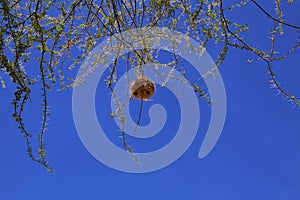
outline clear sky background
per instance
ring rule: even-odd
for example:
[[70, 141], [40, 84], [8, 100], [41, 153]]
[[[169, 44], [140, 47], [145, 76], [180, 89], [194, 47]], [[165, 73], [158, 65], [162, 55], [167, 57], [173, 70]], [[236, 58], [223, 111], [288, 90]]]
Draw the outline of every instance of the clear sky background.
[[[145, 200], [162, 199], [248, 200], [259, 199], [286, 200], [300, 200], [300, 109], [292, 105], [280, 95], [276, 95], [276, 91], [270, 87], [268, 74], [264, 63], [259, 61], [250, 64], [246, 62], [252, 55], [243, 51], [231, 49], [224, 64], [219, 68], [226, 88], [227, 98], [227, 115], [225, 125], [221, 137], [212, 152], [202, 160], [198, 159], [198, 152], [209, 123], [209, 107], [203, 100], [199, 100], [201, 111], [201, 119], [199, 131], [192, 145], [182, 157], [169, 166], [161, 170], [144, 174], [130, 174], [117, 171], [106, 166], [95, 159], [85, 148], [79, 138], [73, 121], [72, 112], [71, 90], [57, 92], [54, 88], [50, 93], [49, 99], [51, 114], [51, 118], [46, 135], [48, 161], [54, 166], [55, 175], [48, 174], [43, 167], [31, 161], [26, 155], [24, 139], [11, 116], [12, 112], [13, 86], [7, 82], [7, 87], [0, 90], [0, 131], [1, 135], [0, 144], [0, 199], [9, 200], [41, 199], [45, 200], [56, 199], [141, 199]], [[249, 35], [244, 35], [246, 39], [259, 47], [266, 48], [270, 47], [269, 31], [273, 24], [257, 8], [251, 4], [230, 14], [230, 18], [240, 22], [249, 23], [250, 27]], [[174, 96], [168, 95], [169, 91], [159, 90], [145, 107], [145, 111], [153, 103], [160, 103], [167, 105], [167, 109], [173, 109], [166, 129], [154, 138], [147, 142], [129, 139], [135, 149], [151, 150], [161, 147], [173, 137], [172, 130], [177, 128], [176, 122], [179, 118], [178, 106]], [[299, 51], [286, 61], [275, 65], [275, 71], [283, 87], [300, 97], [300, 84]], [[32, 105], [27, 107], [27, 124], [32, 131], [38, 131], [40, 119], [40, 104], [38, 96], [33, 96], [34, 101]], [[292, 6], [284, 4], [285, 21], [299, 25], [300, 13], [300, 1], [296, 0]], [[108, 102], [108, 91], [100, 85], [96, 97], [96, 104], [97, 113], [101, 120], [101, 112], [107, 112]], [[299, 34], [285, 27], [287, 35], [279, 40], [278, 47], [283, 50], [291, 46]], [[110, 118], [99, 122], [107, 125], [107, 129], [111, 130], [109, 137], [116, 144], [120, 143], [117, 127], [110, 129]], [[274, 14], [274, 1], [261, 1], [267, 10]], [[216, 58], [218, 47], [212, 44], [207, 49], [212, 58]], [[141, 122], [146, 125], [149, 119], [145, 112]], [[131, 106], [133, 111], [132, 115], [136, 117], [135, 102]], [[74, 77], [75, 72], [69, 74]]]

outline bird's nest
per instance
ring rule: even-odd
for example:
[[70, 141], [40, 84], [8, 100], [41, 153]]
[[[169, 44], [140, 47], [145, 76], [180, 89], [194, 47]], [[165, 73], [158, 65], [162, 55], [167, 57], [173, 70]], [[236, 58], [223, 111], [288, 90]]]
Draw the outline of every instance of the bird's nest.
[[152, 80], [144, 76], [138, 76], [134, 82], [130, 85], [130, 95], [138, 99], [147, 99], [151, 97], [154, 94], [155, 90], [155, 86]]

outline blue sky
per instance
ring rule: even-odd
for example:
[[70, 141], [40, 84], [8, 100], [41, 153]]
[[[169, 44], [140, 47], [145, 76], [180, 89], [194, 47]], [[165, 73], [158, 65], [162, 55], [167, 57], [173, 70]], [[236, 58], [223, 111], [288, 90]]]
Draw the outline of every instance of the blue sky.
[[[6, 89], [0, 89], [0, 128], [1, 132], [0, 149], [1, 164], [0, 169], [0, 199], [10, 200], [37, 199], [137, 199], [149, 200], [158, 199], [200, 199], [217, 200], [221, 199], [240, 200], [264, 199], [281, 200], [300, 200], [300, 128], [299, 124], [300, 114], [300, 109], [295, 107], [270, 87], [268, 74], [264, 63], [259, 61], [250, 64], [246, 62], [248, 58], [254, 58], [251, 54], [231, 49], [226, 60], [220, 69], [226, 89], [227, 101], [227, 116], [222, 134], [217, 144], [211, 153], [202, 160], [198, 159], [198, 152], [203, 140], [209, 121], [209, 108], [203, 100], [199, 100], [201, 111], [201, 119], [199, 131], [193, 143], [184, 155], [171, 165], [161, 170], [144, 174], [131, 174], [117, 171], [102, 164], [89, 153], [79, 139], [72, 117], [72, 89], [59, 92], [51, 90], [49, 98], [51, 117], [46, 135], [48, 161], [54, 166], [55, 175], [48, 174], [43, 167], [29, 160], [26, 155], [23, 135], [18, 132], [15, 122], [11, 117], [12, 111], [13, 85], [7, 83]], [[240, 12], [234, 12], [230, 16], [250, 24], [250, 33], [244, 37], [261, 48], [269, 47], [269, 40], [268, 35], [272, 22], [267, 20], [254, 6], [249, 5]], [[170, 121], [179, 119], [177, 103], [168, 91], [159, 90], [145, 107], [145, 111], [152, 103], [161, 99], [173, 111], [167, 128], [154, 139], [147, 142], [132, 139], [128, 139], [136, 149], [143, 148], [147, 150], [160, 147], [172, 137], [172, 130], [178, 126]], [[300, 71], [298, 62], [299, 51], [288, 60], [275, 65], [275, 71], [282, 86], [300, 97], [299, 78]], [[28, 126], [32, 130], [38, 130], [40, 112], [39, 101], [27, 107], [29, 112], [26, 116]], [[292, 7], [285, 4], [286, 14], [286, 21], [297, 24], [299, 17], [300, 2], [296, 0]], [[105, 93], [97, 92], [96, 96], [98, 116], [102, 116], [100, 110], [107, 112]], [[290, 46], [292, 41], [285, 38], [279, 40], [278, 44], [281, 49], [285, 49]], [[115, 143], [121, 142], [118, 138], [119, 134], [117, 127], [108, 137]], [[217, 55], [216, 46], [210, 45], [207, 50], [214, 59]], [[287, 35], [291, 38], [296, 38], [297, 34], [285, 27]], [[274, 13], [273, 3], [263, 3], [270, 12]], [[141, 123], [147, 124], [149, 119], [146, 113]], [[136, 101], [131, 106], [135, 115], [134, 108]]]

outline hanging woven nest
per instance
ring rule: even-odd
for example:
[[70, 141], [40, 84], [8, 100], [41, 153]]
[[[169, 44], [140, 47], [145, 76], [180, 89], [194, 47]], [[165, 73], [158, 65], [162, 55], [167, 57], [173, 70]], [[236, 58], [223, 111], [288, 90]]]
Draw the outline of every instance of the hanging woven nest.
[[134, 82], [130, 85], [130, 95], [133, 97], [140, 99], [147, 99], [151, 97], [154, 94], [155, 90], [155, 86], [152, 80], [144, 76], [138, 76]]

